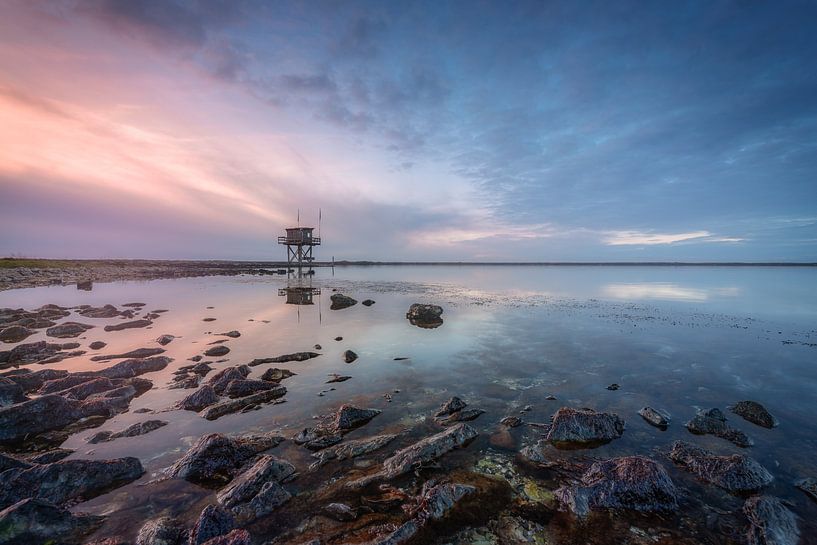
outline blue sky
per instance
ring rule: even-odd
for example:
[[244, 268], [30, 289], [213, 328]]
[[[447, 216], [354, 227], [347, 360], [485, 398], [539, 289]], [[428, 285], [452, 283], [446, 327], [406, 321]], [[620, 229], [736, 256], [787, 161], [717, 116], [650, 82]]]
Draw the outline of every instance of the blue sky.
[[273, 238], [300, 213], [311, 223], [322, 209], [324, 246], [317, 256], [344, 259], [530, 261], [670, 260], [817, 261], [817, 4], [810, 2], [206, 2], [89, 0], [57, 2], [5, 2], [0, 13], [0, 168], [0, 253], [52, 257], [281, 258]]

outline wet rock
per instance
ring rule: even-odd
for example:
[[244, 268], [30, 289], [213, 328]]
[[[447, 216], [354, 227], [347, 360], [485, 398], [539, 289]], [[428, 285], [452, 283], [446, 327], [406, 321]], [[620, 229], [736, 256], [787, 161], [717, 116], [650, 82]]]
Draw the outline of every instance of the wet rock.
[[361, 302], [362, 305], [369, 307], [376, 303], [375, 302], [375, 301], [371, 299], [367, 299]]
[[204, 355], [208, 357], [219, 357], [224, 356], [230, 352], [229, 346], [222, 345], [218, 345], [210, 348], [205, 351]]
[[30, 462], [24, 461], [6, 454], [0, 453], [0, 473], [8, 469], [13, 468], [28, 468], [32, 465]]
[[344, 382], [352, 378], [351, 376], [340, 375], [336, 374], [331, 374], [330, 379], [326, 381], [327, 384], [332, 383], [337, 383]]
[[619, 390], [620, 386], [620, 385], [616, 383], [613, 383], [606, 387], [606, 389], [611, 391], [615, 391]]
[[240, 332], [236, 331], [237, 330], [232, 330], [232, 331], [221, 333], [218, 335], [226, 336], [232, 338], [237, 338], [241, 336]]
[[406, 315], [411, 324], [423, 328], [435, 328], [440, 326], [443, 322], [442, 316], [443, 311], [442, 307], [436, 305], [420, 304], [415, 303], [411, 305]]
[[68, 371], [60, 370], [45, 369], [40, 371], [32, 372], [26, 369], [24, 373], [4, 374], [3, 377], [16, 383], [23, 389], [24, 393], [29, 393], [40, 389], [46, 381], [62, 378], [68, 376]]
[[201, 355], [196, 355], [188, 359], [189, 361], [198, 362], [200, 362], [203, 358], [203, 356]]
[[178, 402], [176, 407], [183, 410], [198, 412], [209, 406], [219, 402], [219, 397], [211, 385], [204, 385], [195, 392], [194, 392]]
[[231, 382], [235, 380], [243, 380], [250, 374], [250, 370], [248, 366], [243, 365], [241, 366], [235, 366], [227, 367], [218, 372], [209, 379], [208, 378], [207, 384], [211, 385], [218, 394], [222, 394], [229, 384]]
[[44, 395], [63, 391], [81, 384], [94, 380], [96, 377], [90, 374], [78, 374], [80, 373], [66, 376], [62, 378], [46, 381], [37, 392], [40, 395]]
[[162, 517], [147, 522], [143, 525], [138, 534], [136, 540], [136, 545], [181, 545], [187, 542], [188, 532], [180, 522], [174, 518], [168, 517]]
[[121, 305], [124, 307], [137, 308], [137, 309], [142, 307], [145, 306], [145, 303], [137, 302], [130, 302], [132, 303], [128, 303]]
[[687, 430], [695, 434], [710, 434], [727, 440], [741, 447], [748, 447], [754, 444], [752, 440], [741, 431], [731, 427], [727, 422], [724, 414], [717, 408], [710, 409], [702, 409], [698, 411], [695, 417], [686, 423]]
[[165, 349], [161, 348], [142, 348], [119, 354], [101, 355], [90, 357], [91, 361], [106, 361], [114, 359], [139, 358], [145, 358], [157, 355], [165, 352]]
[[346, 504], [342, 503], [331, 503], [324, 507], [324, 511], [329, 517], [342, 522], [347, 522], [355, 520], [359, 517], [356, 511]]
[[51, 327], [46, 330], [46, 335], [50, 337], [63, 338], [71, 338], [76, 337], [88, 330], [96, 326], [74, 322], [65, 322], [52, 327]]
[[82, 316], [90, 318], [112, 318], [120, 315], [120, 311], [115, 306], [108, 304], [101, 307], [86, 307], [77, 312]]
[[190, 369], [190, 373], [191, 372], [202, 377], [207, 375], [213, 369], [207, 363], [203, 362], [199, 362]]
[[311, 450], [318, 451], [337, 444], [341, 442], [343, 438], [342, 434], [338, 433], [324, 433], [304, 443], [303, 443], [306, 448]]
[[125, 384], [123, 379], [119, 379], [115, 382], [110, 379], [103, 377], [91, 377], [91, 380], [84, 381], [74, 386], [54, 392], [71, 399], [83, 400], [92, 395], [112, 390]]
[[760, 489], [772, 482], [773, 477], [766, 469], [753, 459], [744, 455], [719, 456], [697, 446], [681, 441], [676, 441], [669, 456], [676, 463], [694, 474], [702, 480], [708, 482], [733, 493], [752, 492]]
[[350, 482], [347, 486], [353, 488], [359, 488], [374, 482], [395, 478], [421, 466], [437, 460], [445, 454], [457, 448], [465, 446], [479, 434], [467, 424], [461, 423], [454, 426], [405, 448], [399, 450], [392, 456], [384, 461], [381, 471], [372, 475]]
[[357, 300], [342, 294], [336, 293], [330, 296], [331, 301], [330, 310], [341, 310], [352, 306], [357, 304]]
[[338, 342], [343, 340], [343, 337], [342, 336], [338, 336], [334, 338], [335, 341], [339, 341]]
[[26, 343], [15, 346], [12, 350], [7, 352], [4, 366], [24, 364], [36, 364], [55, 363], [67, 358], [74, 357], [84, 354], [84, 351], [64, 352], [62, 350], [70, 350], [80, 345], [69, 343], [64, 344], [52, 343], [48, 343], [44, 341], [37, 341], [39, 342]]
[[20, 342], [36, 332], [26, 327], [19, 325], [14, 325], [0, 329], [0, 341], [7, 343], [13, 343]]
[[345, 432], [350, 431], [367, 423], [383, 411], [376, 409], [361, 409], [351, 405], [343, 404], [332, 417], [327, 429], [333, 432]]
[[251, 538], [249, 533], [243, 529], [238, 529], [232, 531], [225, 535], [212, 538], [202, 545], [251, 545]]
[[160, 428], [166, 426], [168, 422], [157, 420], [149, 420], [144, 422], [134, 424], [125, 429], [118, 432], [105, 431], [101, 431], [95, 434], [86, 441], [89, 443], [94, 444], [111, 441], [119, 438], [143, 435]]
[[593, 509], [624, 509], [642, 512], [671, 511], [677, 508], [677, 493], [674, 485], [665, 469], [653, 460], [642, 456], [629, 456], [596, 462], [584, 473], [579, 484], [575, 486], [563, 487], [556, 491], [556, 497], [573, 512], [580, 516], [585, 516]]
[[520, 426], [523, 422], [521, 418], [514, 416], [508, 416], [499, 421], [501, 424], [507, 427], [514, 428]]
[[779, 424], [777, 419], [767, 411], [765, 407], [759, 403], [752, 401], [740, 401], [731, 407], [731, 411], [746, 420], [759, 426], [771, 429]]
[[312, 347], [316, 350], [321, 350], [322, 348], [323, 347], [319, 344], [316, 344]]
[[622, 436], [625, 426], [625, 422], [614, 413], [600, 413], [590, 409], [575, 409], [567, 407], [562, 407], [554, 414], [546, 439], [557, 448], [569, 448], [573, 447], [590, 448], [609, 442]]
[[268, 358], [261, 358], [252, 360], [248, 365], [253, 366], [270, 363], [284, 363], [292, 361], [303, 361], [320, 356], [320, 353], [310, 352], [298, 352], [291, 354], [285, 354], [280, 356]]
[[343, 355], [343, 358], [346, 363], [351, 363], [355, 361], [358, 357], [356, 353], [354, 351], [350, 350], [346, 350]]
[[265, 371], [261, 376], [260, 379], [263, 380], [277, 383], [296, 374], [286, 369], [270, 368]]
[[62, 460], [75, 452], [75, 451], [71, 449], [57, 448], [28, 457], [27, 461], [31, 463], [40, 464], [46, 464], [56, 462]]
[[467, 409], [467, 408], [456, 412], [446, 417], [439, 417], [434, 420], [438, 423], [444, 425], [453, 424], [451, 423], [470, 421], [474, 420], [486, 412], [481, 409]]
[[102, 341], [95, 341], [89, 344], [89, 348], [92, 350], [99, 350], [107, 346], [107, 343], [106, 343]]
[[670, 421], [669, 415], [664, 411], [655, 409], [651, 407], [645, 407], [640, 409], [638, 413], [642, 418], [650, 424], [663, 430], [667, 429]]
[[137, 458], [128, 457], [109, 460], [65, 460], [43, 465], [36, 465], [30, 468], [14, 468], [3, 472], [3, 487], [0, 491], [0, 507], [6, 507], [26, 498], [37, 498], [59, 505], [76, 498], [90, 499], [117, 487], [135, 480], [142, 476], [144, 469]]
[[172, 384], [167, 389], [190, 389], [195, 388], [199, 385], [199, 381], [200, 377], [196, 375], [179, 375], [173, 379]]
[[798, 545], [800, 534], [796, 517], [779, 499], [768, 496], [754, 496], [745, 501], [743, 508], [743, 512], [749, 520], [750, 525], [747, 537], [748, 545]]
[[795, 486], [806, 493], [808, 495], [814, 500], [817, 501], [817, 479], [811, 477], [796, 481]]
[[452, 414], [465, 408], [468, 405], [458, 397], [454, 396], [447, 400], [434, 415], [435, 418], [447, 416]]
[[259, 404], [266, 403], [277, 400], [285, 395], [288, 390], [283, 386], [278, 385], [269, 390], [256, 393], [245, 397], [222, 401], [210, 406], [201, 412], [201, 416], [208, 420], [215, 420], [225, 415], [234, 413]]
[[190, 533], [190, 537], [189, 541], [190, 545], [201, 545], [213, 538], [226, 535], [236, 527], [236, 521], [232, 514], [228, 511], [216, 505], [211, 504], [203, 509], [196, 523]]
[[165, 346], [173, 341], [176, 337], [173, 335], [167, 334], [163, 334], [156, 339], [156, 342], [162, 346]]
[[259, 458], [254, 465], [242, 473], [237, 477], [217, 495], [217, 499], [221, 505], [232, 510], [241, 520], [245, 522], [267, 514], [290, 499], [291, 495], [280, 487], [280, 483], [292, 477], [295, 473], [295, 468], [289, 463], [268, 454]]
[[127, 329], [137, 328], [141, 328], [146, 327], [152, 325], [152, 321], [144, 319], [138, 319], [132, 321], [122, 322], [117, 324], [111, 325], [107, 325], [103, 328], [106, 332], [119, 331]]
[[94, 375], [106, 377], [111, 379], [122, 378], [129, 378], [152, 372], [163, 370], [173, 359], [165, 356], [156, 356], [142, 359], [128, 359], [118, 363], [111, 367], [99, 371], [93, 372]]
[[283, 441], [283, 437], [271, 433], [256, 435], [251, 434], [233, 437], [217, 433], [201, 436], [189, 451], [167, 470], [168, 476], [187, 480], [194, 483], [211, 484], [222, 484], [230, 481], [237, 472], [239, 468], [252, 459], [257, 454], [275, 447]]
[[25, 401], [26, 397], [21, 386], [11, 379], [0, 377], [0, 407], [4, 407]]
[[274, 383], [261, 380], [241, 379], [230, 380], [224, 390], [224, 394], [231, 398], [244, 397], [258, 392], [270, 390], [278, 386]]
[[86, 515], [75, 515], [46, 501], [38, 499], [29, 498], [18, 502], [0, 511], [0, 540], [7, 545], [27, 545], [51, 543], [70, 544], [80, 544], [84, 537], [93, 532], [103, 523], [103, 517]]
[[335, 445], [315, 453], [311, 455], [318, 460], [310, 465], [309, 469], [314, 470], [322, 466], [332, 459], [336, 459], [340, 461], [357, 457], [361, 455], [369, 453], [384, 447], [396, 438], [397, 434], [384, 434], [368, 438], [350, 441]]

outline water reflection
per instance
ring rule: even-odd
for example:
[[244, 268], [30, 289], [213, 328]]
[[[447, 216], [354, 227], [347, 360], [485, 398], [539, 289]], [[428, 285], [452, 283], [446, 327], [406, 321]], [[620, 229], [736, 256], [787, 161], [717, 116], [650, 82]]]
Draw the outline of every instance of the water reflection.
[[602, 287], [602, 294], [607, 297], [624, 300], [639, 300], [652, 299], [678, 301], [703, 302], [709, 299], [709, 295], [706, 290], [679, 286], [680, 285], [669, 283], [639, 283], [635, 284], [609, 284]]

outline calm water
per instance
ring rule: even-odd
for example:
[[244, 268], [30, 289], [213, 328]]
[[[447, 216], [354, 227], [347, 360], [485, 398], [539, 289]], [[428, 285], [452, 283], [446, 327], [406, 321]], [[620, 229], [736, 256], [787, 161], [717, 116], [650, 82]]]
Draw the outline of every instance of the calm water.
[[[229, 362], [213, 367], [245, 363], [253, 359], [322, 347], [320, 358], [277, 365], [298, 373], [285, 381], [287, 403], [211, 421], [181, 410], [155, 415], [171, 424], [145, 436], [90, 446], [84, 441], [98, 429], [76, 433], [62, 446], [78, 450], [73, 457], [102, 459], [130, 455], [140, 457], [148, 472], [140, 481], [78, 506], [77, 510], [111, 515], [100, 535], [117, 532], [133, 535], [144, 520], [165, 512], [193, 518], [212, 497], [212, 492], [177, 481], [146, 485], [204, 433], [281, 430], [288, 436], [345, 402], [383, 409], [383, 414], [348, 437], [363, 437], [389, 430], [411, 430], [404, 441], [431, 433], [425, 418], [453, 394], [488, 412], [473, 423], [482, 435], [467, 451], [473, 458], [490, 449], [511, 453], [537, 437], [536, 428], [515, 428], [511, 443], [498, 441], [498, 420], [531, 404], [526, 422], [544, 422], [562, 405], [617, 412], [628, 422], [623, 438], [583, 454], [600, 457], [639, 453], [659, 458], [690, 497], [700, 495], [720, 509], [739, 509], [740, 500], [698, 484], [690, 475], [675, 469], [665, 455], [672, 440], [687, 439], [723, 454], [740, 450], [721, 438], [690, 436], [682, 424], [700, 407], [721, 407], [746, 398], [761, 402], [780, 420], [780, 427], [768, 431], [732, 415], [729, 422], [755, 439], [749, 453], [773, 472], [776, 479], [767, 492], [790, 500], [801, 521], [806, 544], [814, 542], [817, 505], [791, 485], [798, 478], [817, 475], [817, 332], [817, 268], [432, 266], [377, 266], [318, 270], [310, 285], [321, 290], [310, 305], [287, 304], [287, 296], [278, 294], [288, 281], [279, 277], [223, 277], [96, 284], [90, 293], [70, 287], [51, 287], [0, 292], [0, 306], [34, 308], [51, 302], [57, 305], [147, 303], [146, 309], [169, 309], [151, 328], [105, 333], [101, 327], [118, 319], [89, 319], [74, 315], [67, 319], [99, 325], [78, 340], [84, 345], [99, 339], [108, 343], [102, 354], [151, 346], [160, 333], [180, 336], [165, 348], [174, 361], [164, 371], [146, 375], [155, 388], [132, 402], [131, 411], [106, 422], [101, 429], [119, 430], [148, 417], [132, 412], [138, 408], [165, 409], [193, 390], [167, 390], [173, 371], [204, 350], [216, 333], [237, 329], [242, 337], [229, 341]], [[413, 327], [403, 316], [414, 301], [443, 305], [445, 324], [432, 330]], [[644, 405], [666, 409], [674, 419], [665, 433], [646, 424], [636, 413]], [[329, 298], [333, 289], [361, 300], [372, 297], [377, 304], [331, 311]], [[311, 460], [307, 451], [287, 442], [275, 451], [303, 470]], [[72, 371], [96, 369], [109, 365], [78, 357], [51, 366]], [[295, 480], [293, 491], [319, 485], [318, 477]], [[325, 385], [329, 372], [353, 376], [340, 384]], [[341, 354], [350, 348], [361, 357], [352, 364], [344, 364]], [[252, 379], [274, 365], [253, 367]], [[605, 389], [611, 382], [622, 385], [618, 392]], [[45, 339], [42, 332], [24, 342]]]

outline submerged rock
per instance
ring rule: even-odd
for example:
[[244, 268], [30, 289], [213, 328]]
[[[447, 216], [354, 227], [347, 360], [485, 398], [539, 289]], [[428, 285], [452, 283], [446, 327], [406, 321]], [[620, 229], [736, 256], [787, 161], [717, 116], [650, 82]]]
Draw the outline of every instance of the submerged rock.
[[795, 486], [806, 493], [808, 495], [814, 500], [817, 501], [817, 479], [813, 478], [805, 478], [795, 482]]
[[127, 329], [136, 328], [141, 328], [146, 327], [152, 325], [152, 321], [145, 319], [140, 319], [136, 320], [123, 322], [117, 324], [104, 326], [104, 329], [106, 332], [119, 331]]
[[236, 523], [235, 519], [231, 513], [219, 506], [211, 504], [204, 508], [190, 533], [189, 545], [202, 545], [212, 539], [221, 536], [226, 535], [236, 527]]
[[341, 310], [352, 306], [357, 304], [357, 300], [350, 297], [342, 294], [337, 293], [330, 296], [331, 301], [330, 310]]
[[46, 335], [50, 337], [63, 338], [71, 338], [76, 337], [88, 330], [93, 328], [96, 326], [75, 322], [65, 322], [52, 327], [51, 327], [46, 330]]
[[643, 512], [670, 511], [677, 508], [677, 494], [674, 484], [664, 468], [656, 462], [643, 456], [629, 456], [596, 462], [585, 472], [579, 485], [559, 488], [555, 493], [558, 499], [577, 515], [584, 516], [594, 509], [625, 509]]
[[354, 488], [360, 488], [373, 482], [391, 479], [407, 473], [413, 469], [437, 460], [445, 454], [457, 448], [464, 446], [478, 436], [478, 432], [468, 425], [461, 423], [454, 426], [402, 449], [398, 450], [395, 454], [384, 461], [381, 471], [363, 478], [350, 482], [347, 486]]
[[601, 445], [621, 437], [625, 428], [625, 423], [618, 415], [611, 413], [600, 413], [590, 409], [574, 409], [567, 407], [562, 407], [554, 414], [550, 428], [545, 439], [558, 448], [582, 447], [586, 448]]
[[701, 479], [733, 493], [750, 492], [758, 490], [772, 482], [773, 477], [766, 469], [753, 459], [745, 455], [718, 456], [700, 447], [681, 441], [676, 441], [669, 456], [672, 460], [697, 476]]
[[180, 545], [187, 541], [188, 533], [184, 527], [177, 519], [169, 517], [160, 517], [160, 518], [149, 521], [143, 525], [138, 534], [136, 540], [136, 545]]
[[767, 496], [754, 496], [745, 501], [743, 508], [743, 512], [749, 520], [750, 525], [747, 535], [748, 545], [798, 545], [800, 534], [796, 517], [779, 499]]
[[202, 436], [187, 452], [167, 470], [168, 476], [187, 480], [194, 483], [213, 484], [222, 484], [231, 480], [241, 466], [250, 460], [257, 454], [275, 447], [283, 441], [283, 437], [270, 433], [258, 435], [246, 435], [230, 437], [217, 433]]
[[227, 355], [230, 351], [230, 348], [224, 345], [218, 345], [210, 348], [205, 351], [204, 355], [208, 357], [219, 357]]
[[443, 324], [443, 320], [441, 316], [443, 312], [442, 307], [435, 305], [415, 303], [411, 305], [406, 315], [411, 324], [423, 328], [436, 328]]
[[3, 487], [0, 491], [0, 507], [6, 507], [26, 498], [37, 498], [59, 505], [76, 498], [90, 499], [114, 488], [133, 481], [142, 476], [144, 470], [138, 458], [128, 457], [109, 460], [65, 460], [43, 465], [35, 465], [29, 468], [14, 468], [3, 472]]
[[356, 353], [354, 351], [350, 350], [346, 350], [343, 355], [343, 360], [344, 358], [345, 363], [351, 363], [355, 361], [358, 357]]
[[687, 429], [694, 434], [710, 434], [727, 440], [741, 447], [748, 447], [754, 444], [752, 440], [741, 431], [731, 427], [726, 421], [725, 415], [717, 408], [710, 409], [702, 409], [698, 411], [695, 417], [686, 424]]
[[731, 411], [746, 420], [759, 426], [771, 429], [779, 424], [777, 419], [767, 411], [765, 407], [759, 403], [752, 401], [740, 401], [731, 407]]
[[268, 358], [260, 358], [254, 359], [247, 365], [251, 366], [255, 366], [268, 363], [284, 363], [292, 361], [303, 361], [320, 356], [320, 353], [310, 352], [299, 352], [291, 354], [286, 354], [279, 356]]
[[119, 432], [103, 431], [98, 432], [89, 438], [86, 442], [94, 444], [111, 441], [119, 438], [143, 435], [160, 428], [166, 426], [168, 422], [157, 420], [149, 420], [147, 421], [134, 424]]
[[29, 498], [18, 502], [0, 511], [0, 540], [7, 545], [30, 545], [43, 543], [78, 544], [82, 542], [84, 537], [93, 532], [102, 524], [104, 518], [99, 516], [81, 515], [75, 515], [44, 500]]
[[177, 408], [191, 411], [198, 412], [209, 406], [219, 402], [219, 397], [211, 385], [204, 385], [196, 391], [179, 401], [176, 405]]
[[638, 414], [646, 421], [650, 424], [663, 430], [666, 430], [670, 422], [670, 416], [664, 411], [655, 409], [648, 406], [639, 410]]

